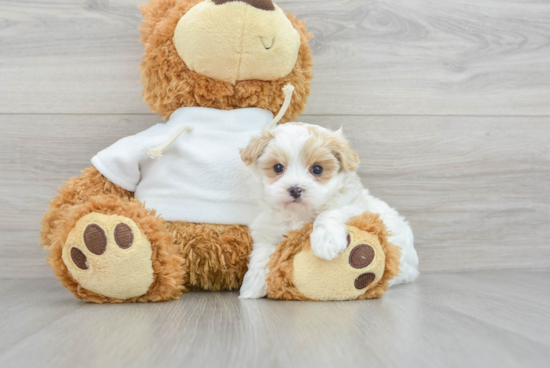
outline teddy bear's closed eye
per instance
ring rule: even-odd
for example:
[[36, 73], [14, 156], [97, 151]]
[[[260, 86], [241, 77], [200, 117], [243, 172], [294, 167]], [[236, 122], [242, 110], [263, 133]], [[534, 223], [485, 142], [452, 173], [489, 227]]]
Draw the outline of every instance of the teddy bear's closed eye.
[[[275, 41], [275, 37], [273, 37], [270, 43], [265, 41], [264, 42], [264, 38], [260, 37], [263, 47], [267, 50], [271, 49], [273, 46]], [[270, 46], [267, 46], [268, 45]]]

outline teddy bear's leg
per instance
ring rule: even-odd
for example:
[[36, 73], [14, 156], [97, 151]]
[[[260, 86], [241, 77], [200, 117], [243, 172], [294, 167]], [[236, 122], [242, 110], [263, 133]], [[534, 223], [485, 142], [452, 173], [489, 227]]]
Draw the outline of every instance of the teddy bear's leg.
[[247, 227], [242, 225], [226, 225], [180, 222], [167, 222], [166, 226], [175, 237], [174, 241], [183, 259], [183, 266], [186, 272], [185, 284], [191, 289], [217, 291], [222, 290], [237, 290], [240, 286], [247, 269], [247, 265], [252, 246], [252, 241]]
[[161, 301], [177, 298], [184, 290], [184, 280], [183, 260], [174, 244], [173, 237], [166, 227], [163, 220], [144, 208], [139, 201], [119, 198], [115, 196], [95, 196], [85, 203], [69, 208], [63, 219], [63, 223], [58, 225], [53, 233], [48, 262], [62, 282], [76, 297], [88, 301], [100, 303]]
[[312, 224], [308, 224], [302, 229], [290, 232], [286, 240], [279, 244], [268, 265], [269, 273], [267, 280], [268, 288], [268, 297], [276, 299], [293, 300], [349, 300], [381, 297], [389, 287], [389, 281], [399, 273], [400, 249], [387, 241], [388, 233], [378, 215], [367, 212], [350, 220], [348, 224], [348, 246], [346, 250], [334, 259], [330, 261], [321, 259], [314, 255], [311, 249], [309, 238], [312, 231]]
[[183, 268], [183, 260], [164, 221], [153, 212], [146, 210], [140, 202], [132, 198], [132, 194], [111, 183], [94, 169], [90, 168], [84, 171], [81, 177], [72, 179], [60, 191], [60, 195], [52, 201], [42, 223], [42, 243], [49, 252], [47, 261], [64, 286], [74, 293], [77, 298], [97, 303], [110, 302], [157, 301], [173, 299], [185, 291], [184, 285], [185, 272]]

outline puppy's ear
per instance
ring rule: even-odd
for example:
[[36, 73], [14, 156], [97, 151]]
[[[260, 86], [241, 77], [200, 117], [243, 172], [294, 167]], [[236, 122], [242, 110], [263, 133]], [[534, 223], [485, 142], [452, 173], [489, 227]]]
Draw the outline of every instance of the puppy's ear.
[[256, 137], [252, 138], [248, 146], [243, 149], [240, 149], [240, 153], [242, 161], [247, 165], [250, 165], [255, 163], [264, 151], [270, 141], [274, 138], [274, 134], [270, 131], [264, 131], [261, 135]]
[[339, 130], [331, 134], [330, 141], [330, 148], [340, 164], [340, 169], [349, 172], [355, 171], [358, 166], [360, 162], [359, 156], [356, 152], [352, 150], [350, 144], [344, 136], [342, 132], [342, 127]]

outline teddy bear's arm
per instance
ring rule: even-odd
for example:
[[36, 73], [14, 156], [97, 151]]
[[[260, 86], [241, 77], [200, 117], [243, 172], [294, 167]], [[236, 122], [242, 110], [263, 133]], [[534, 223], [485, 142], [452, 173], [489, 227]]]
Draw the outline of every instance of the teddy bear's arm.
[[170, 131], [165, 124], [158, 124], [150, 128], [135, 135], [122, 138], [107, 148], [101, 151], [92, 158], [91, 163], [97, 170], [111, 182], [128, 191], [134, 192], [141, 179], [140, 162], [151, 159], [147, 154], [148, 149], [158, 145], [160, 141], [165, 141], [167, 135]]

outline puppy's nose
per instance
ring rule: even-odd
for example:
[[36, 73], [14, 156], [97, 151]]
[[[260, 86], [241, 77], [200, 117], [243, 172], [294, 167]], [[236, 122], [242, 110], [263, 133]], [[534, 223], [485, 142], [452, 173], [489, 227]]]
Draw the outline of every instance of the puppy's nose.
[[272, 0], [213, 0], [213, 2], [217, 5], [221, 5], [226, 3], [229, 2], [237, 1], [246, 3], [258, 9], [269, 11], [271, 11], [275, 10], [274, 4], [273, 4]]
[[304, 190], [301, 187], [295, 186], [288, 188], [289, 193], [294, 199], [298, 199], [302, 194]]

